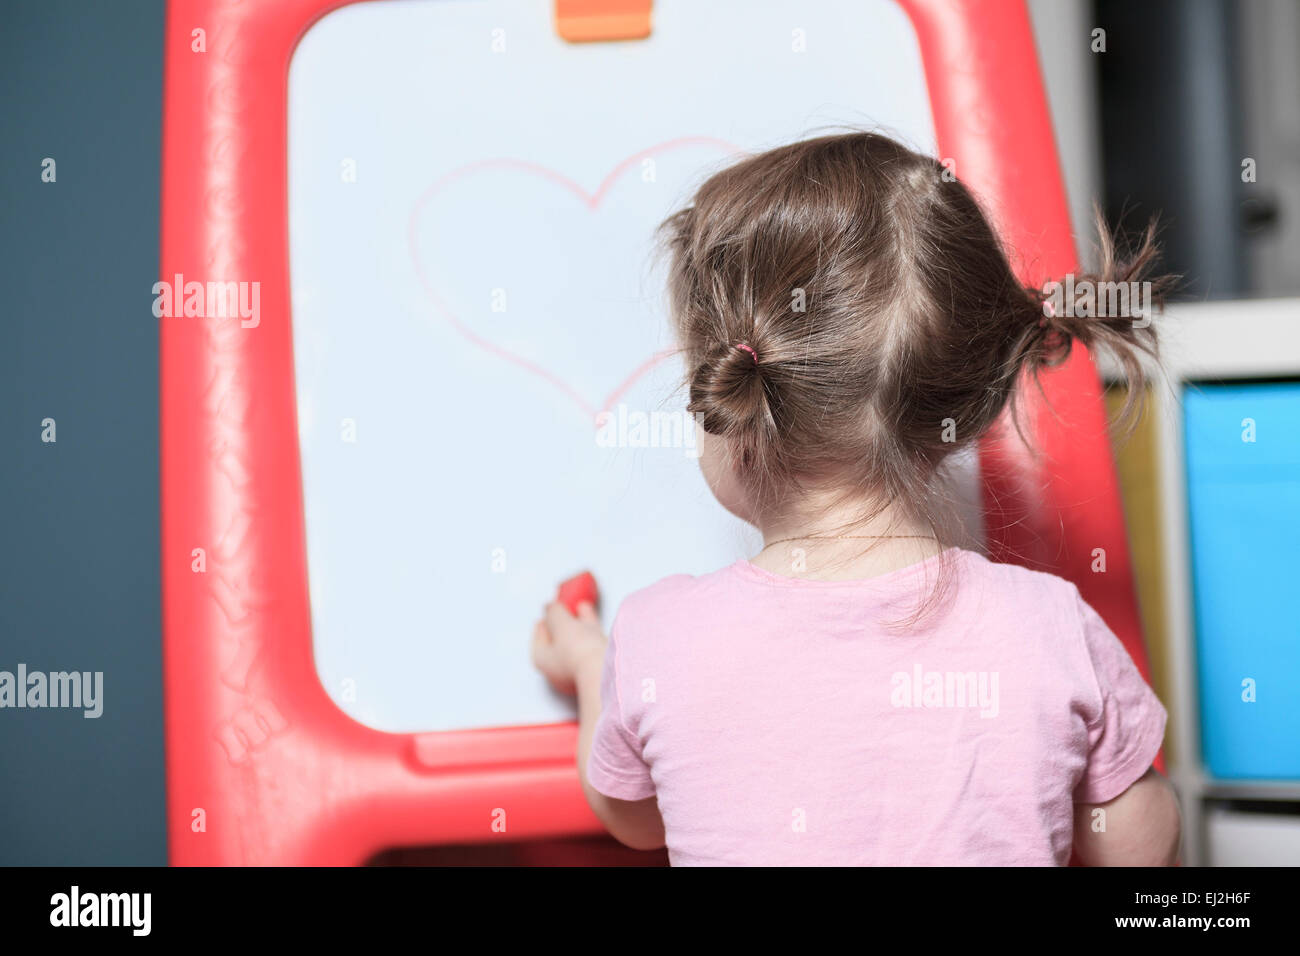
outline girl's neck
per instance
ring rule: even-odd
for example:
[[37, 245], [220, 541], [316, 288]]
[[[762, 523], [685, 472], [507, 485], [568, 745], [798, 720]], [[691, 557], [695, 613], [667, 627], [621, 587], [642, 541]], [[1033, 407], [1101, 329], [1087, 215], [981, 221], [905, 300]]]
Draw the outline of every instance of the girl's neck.
[[777, 575], [820, 580], [853, 580], [873, 577], [917, 563], [941, 552], [945, 546], [935, 539], [933, 530], [912, 520], [896, 507], [887, 506], [874, 515], [864, 518], [872, 509], [869, 502], [835, 503], [824, 500], [813, 500], [789, 514], [756, 522], [764, 537], [764, 548], [750, 560], [752, 564]]

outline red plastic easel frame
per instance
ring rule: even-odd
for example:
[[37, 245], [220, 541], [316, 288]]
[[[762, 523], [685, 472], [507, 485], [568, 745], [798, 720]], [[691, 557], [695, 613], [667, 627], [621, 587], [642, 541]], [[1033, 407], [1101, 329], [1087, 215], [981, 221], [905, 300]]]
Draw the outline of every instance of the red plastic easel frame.
[[[244, 330], [237, 319], [161, 319], [161, 465], [164, 673], [170, 857], [174, 864], [354, 864], [387, 847], [464, 843], [600, 832], [585, 803], [574, 768], [575, 727], [571, 724], [423, 734], [388, 734], [365, 727], [338, 710], [320, 683], [313, 661], [291, 327], [287, 201], [287, 78], [294, 47], [312, 24], [347, 0], [278, 0], [274, 3], [168, 0], [165, 40], [161, 275], [261, 284], [261, 325]], [[1024, 0], [900, 0], [919, 36], [941, 153], [992, 211], [1008, 242], [1032, 266], [1021, 277], [1036, 284], [1074, 269], [1076, 259], [1048, 110]], [[983, 446], [992, 556], [1050, 570], [1076, 582], [1147, 673], [1117, 484], [1096, 371], [1082, 350], [1045, 384], [1055, 415], [1036, 412], [1035, 439], [1044, 456], [1034, 461], [1004, 437]], [[1090, 573], [1091, 551], [1106, 549], [1108, 574]], [[206, 53], [190, 50], [195, 29], [205, 30]], [[196, 547], [206, 550], [206, 572], [191, 570]], [[504, 810], [506, 832], [492, 830]]]

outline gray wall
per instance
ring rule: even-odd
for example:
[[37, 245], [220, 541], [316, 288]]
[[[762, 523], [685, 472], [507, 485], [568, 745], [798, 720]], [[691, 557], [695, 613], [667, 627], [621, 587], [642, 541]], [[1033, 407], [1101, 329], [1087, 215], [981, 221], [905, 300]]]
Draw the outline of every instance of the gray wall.
[[[97, 720], [70, 709], [0, 709], [0, 864], [159, 864], [165, 862], [158, 541], [157, 324], [150, 311], [158, 258], [162, 0], [5, 0], [0, 10], [0, 251], [4, 280], [0, 359], [0, 670], [103, 671], [104, 711]], [[56, 160], [56, 183], [41, 182], [41, 163], [46, 156]], [[43, 443], [41, 421], [55, 418], [57, 442]]]

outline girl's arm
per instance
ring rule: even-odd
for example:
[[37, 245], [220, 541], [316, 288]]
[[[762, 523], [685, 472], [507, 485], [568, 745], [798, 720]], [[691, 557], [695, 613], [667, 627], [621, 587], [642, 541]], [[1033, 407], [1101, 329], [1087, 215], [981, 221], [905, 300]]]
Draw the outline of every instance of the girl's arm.
[[546, 608], [546, 616], [535, 628], [532, 651], [534, 664], [558, 691], [577, 697], [579, 722], [577, 770], [589, 806], [614, 837], [629, 847], [644, 850], [657, 849], [665, 845], [663, 822], [654, 796], [638, 801], [626, 801], [609, 797], [594, 789], [589, 783], [586, 770], [595, 726], [601, 711], [600, 687], [607, 640], [593, 607], [587, 603], [579, 605], [577, 616], [571, 615], [561, 603], [554, 602]]
[[1171, 866], [1177, 864], [1181, 835], [1180, 811], [1176, 796], [1170, 783], [1154, 767], [1117, 798], [1100, 805], [1076, 804], [1074, 811], [1074, 848], [1081, 862], [1090, 866]]

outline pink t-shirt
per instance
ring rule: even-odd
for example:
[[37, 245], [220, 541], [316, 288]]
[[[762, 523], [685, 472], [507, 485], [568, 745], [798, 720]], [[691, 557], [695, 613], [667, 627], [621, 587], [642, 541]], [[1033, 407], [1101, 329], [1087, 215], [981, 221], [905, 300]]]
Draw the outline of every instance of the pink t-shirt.
[[[1068, 581], [954, 548], [926, 561], [863, 581], [824, 582], [781, 577], [742, 561], [706, 576], [671, 576], [627, 598], [614, 623], [604, 669], [602, 703], [587, 770], [593, 788], [626, 801], [657, 796], [673, 865], [1065, 865], [1071, 855], [1073, 802], [1102, 803], [1120, 795], [1151, 766], [1163, 737], [1167, 714], [1111, 630]], [[951, 560], [952, 589], [936, 613], [916, 627], [890, 633], [879, 622], [907, 616], [945, 558]]]

